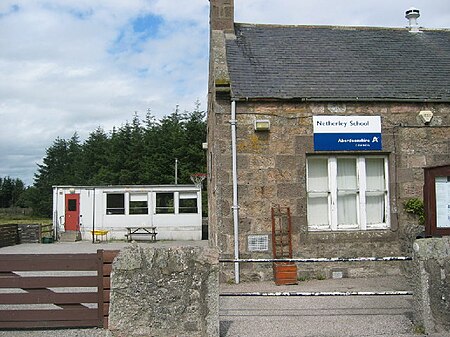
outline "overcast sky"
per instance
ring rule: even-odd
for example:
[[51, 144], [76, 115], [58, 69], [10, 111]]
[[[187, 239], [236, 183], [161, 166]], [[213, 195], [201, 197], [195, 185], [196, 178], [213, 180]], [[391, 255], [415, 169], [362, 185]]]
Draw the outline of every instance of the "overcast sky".
[[[148, 108], [157, 119], [172, 113], [177, 105], [183, 110], [192, 111], [198, 99], [206, 110], [207, 83], [209, 0], [0, 0], [0, 177], [20, 178], [27, 184], [33, 184], [33, 176], [47, 149], [57, 137], [70, 138], [76, 131], [82, 139], [99, 126], [108, 131], [132, 118], [135, 111], [143, 118]], [[413, 6], [421, 9], [420, 25], [429, 28], [450, 28], [450, 0], [235, 0], [236, 22], [320, 25], [343, 25], [405, 27], [407, 22], [404, 16], [405, 10]]]

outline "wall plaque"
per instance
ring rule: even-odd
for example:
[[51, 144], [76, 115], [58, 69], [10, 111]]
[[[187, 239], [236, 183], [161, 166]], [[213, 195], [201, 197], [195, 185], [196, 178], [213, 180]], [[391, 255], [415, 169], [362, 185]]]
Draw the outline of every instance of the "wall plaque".
[[381, 116], [337, 116], [313, 116], [314, 148], [315, 151], [370, 151], [382, 149], [381, 128]]

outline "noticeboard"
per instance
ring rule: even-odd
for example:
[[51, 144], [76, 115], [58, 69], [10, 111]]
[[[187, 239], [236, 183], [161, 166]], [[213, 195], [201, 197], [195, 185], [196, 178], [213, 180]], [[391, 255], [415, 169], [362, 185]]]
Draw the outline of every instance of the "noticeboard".
[[426, 225], [426, 236], [450, 235], [450, 165], [434, 167], [424, 169], [424, 176], [425, 180], [424, 189], [424, 201]]
[[365, 151], [382, 150], [381, 127], [381, 116], [334, 116], [313, 116], [314, 150], [317, 151]]

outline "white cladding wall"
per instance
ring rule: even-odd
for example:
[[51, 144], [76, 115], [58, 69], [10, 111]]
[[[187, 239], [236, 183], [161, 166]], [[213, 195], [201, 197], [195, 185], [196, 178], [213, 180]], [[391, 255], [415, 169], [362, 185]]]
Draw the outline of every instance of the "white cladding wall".
[[[53, 194], [53, 224], [64, 232], [65, 194], [80, 194], [80, 228], [83, 240], [88, 240], [92, 239], [91, 231], [94, 229], [98, 230], [102, 229], [109, 230], [108, 238], [121, 240], [125, 238], [126, 227], [153, 226], [157, 228], [157, 240], [202, 240], [202, 204], [200, 188], [188, 185], [168, 186], [141, 186], [137, 187], [131, 186], [86, 187], [68, 186], [55, 186]], [[174, 194], [174, 213], [166, 214], [156, 214], [156, 196], [158, 192]], [[124, 194], [125, 202], [125, 214], [107, 214], [107, 193]], [[147, 195], [148, 205], [148, 214], [129, 214], [129, 205], [130, 195]], [[197, 213], [178, 213], [180, 195], [197, 196]]]

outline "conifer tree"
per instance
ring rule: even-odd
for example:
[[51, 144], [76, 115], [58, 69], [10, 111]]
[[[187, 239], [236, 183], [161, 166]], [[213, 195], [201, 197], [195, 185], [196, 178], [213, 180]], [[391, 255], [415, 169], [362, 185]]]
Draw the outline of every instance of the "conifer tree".
[[138, 114], [134, 113], [131, 123], [127, 122], [118, 128], [114, 127], [109, 135], [100, 127], [90, 133], [87, 139], [81, 144], [77, 133], [67, 140], [58, 137], [47, 150], [42, 164], [38, 164], [34, 185], [29, 194], [35, 210], [40, 214], [51, 215], [52, 195], [52, 186], [59, 185], [111, 185], [152, 184], [173, 184], [175, 175], [174, 168], [175, 160], [178, 159], [178, 183], [191, 183], [190, 174], [197, 172], [206, 172], [206, 157], [202, 149], [202, 144], [206, 138], [206, 131], [205, 114], [197, 103], [195, 110], [191, 113], [187, 112], [180, 113], [178, 105], [173, 113], [157, 121], [148, 110], [144, 122], [140, 120]]

